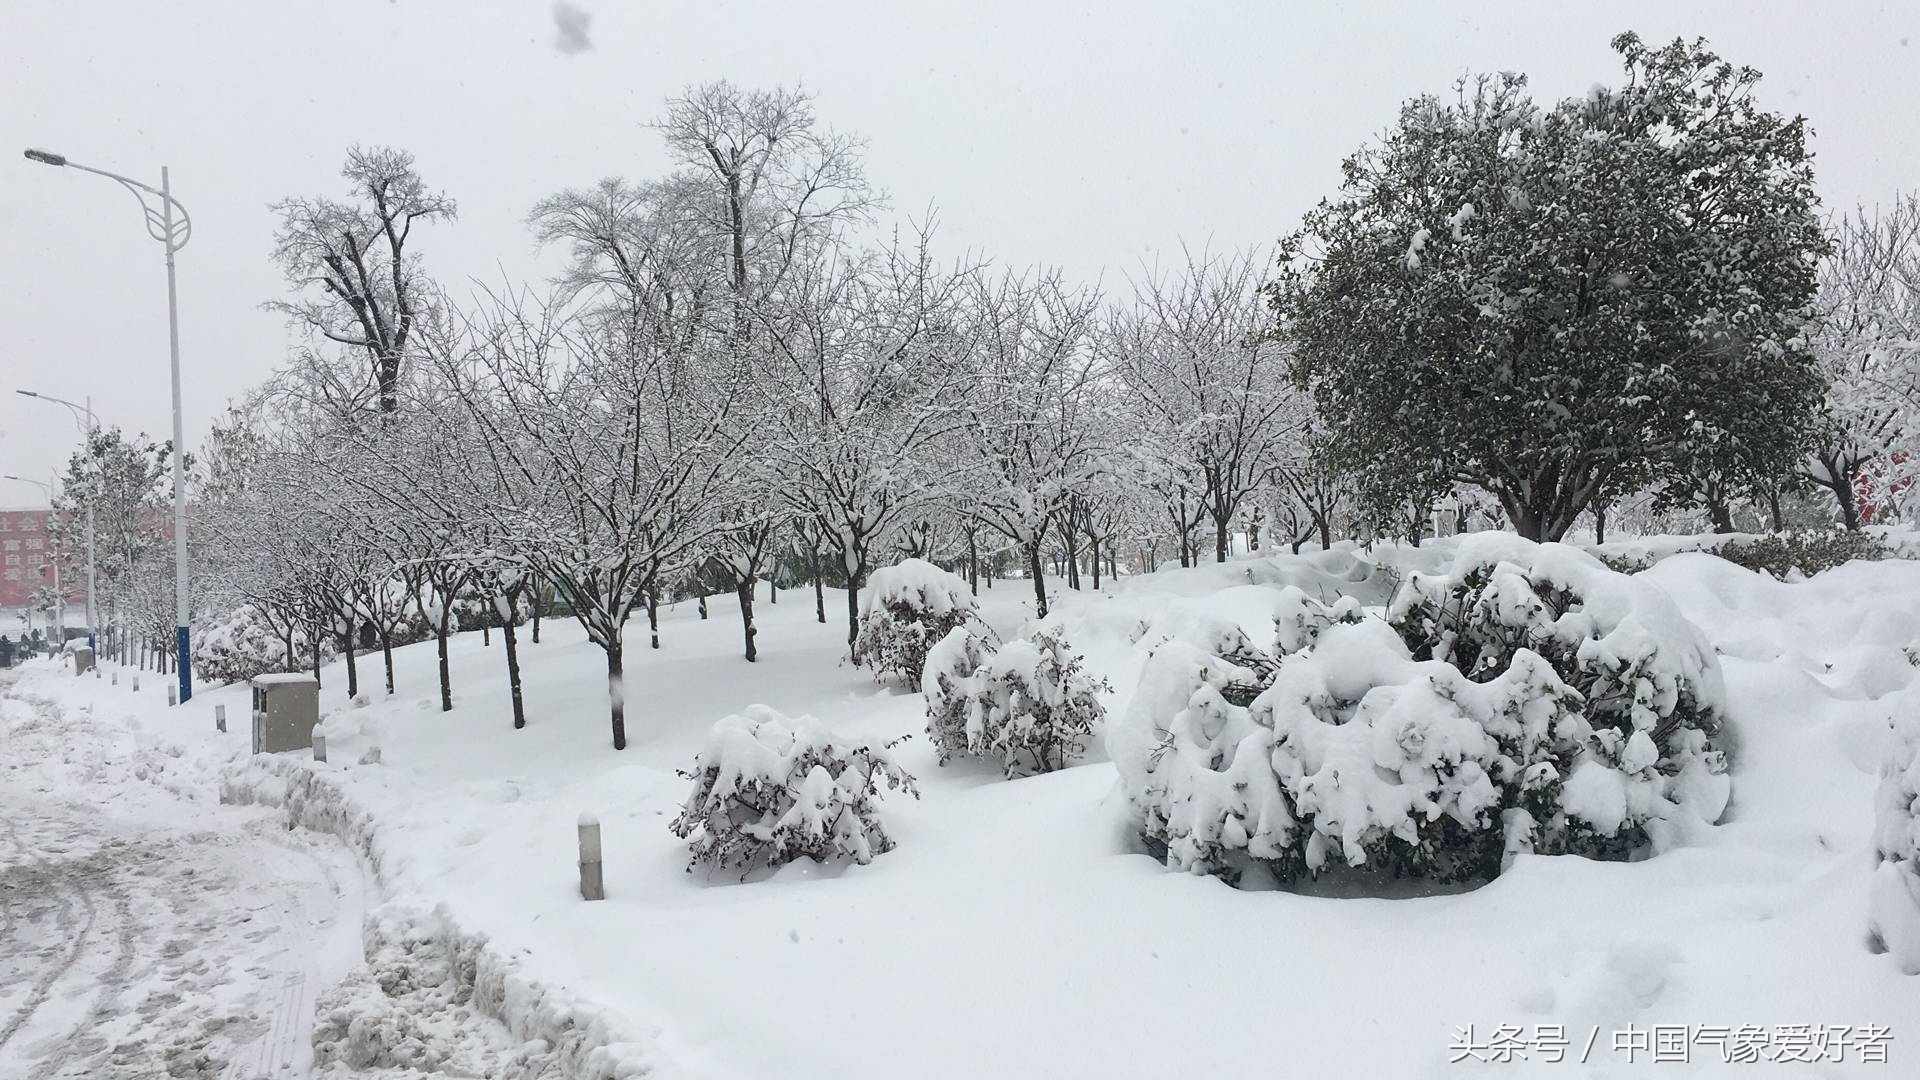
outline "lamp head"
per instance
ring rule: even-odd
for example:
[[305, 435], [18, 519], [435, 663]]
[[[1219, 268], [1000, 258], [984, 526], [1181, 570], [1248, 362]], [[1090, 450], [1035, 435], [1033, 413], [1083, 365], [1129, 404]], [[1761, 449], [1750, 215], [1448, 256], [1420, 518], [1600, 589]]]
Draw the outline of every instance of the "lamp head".
[[24, 151], [24, 156], [30, 160], [54, 166], [64, 166], [68, 163], [65, 156], [47, 150], [31, 148]]

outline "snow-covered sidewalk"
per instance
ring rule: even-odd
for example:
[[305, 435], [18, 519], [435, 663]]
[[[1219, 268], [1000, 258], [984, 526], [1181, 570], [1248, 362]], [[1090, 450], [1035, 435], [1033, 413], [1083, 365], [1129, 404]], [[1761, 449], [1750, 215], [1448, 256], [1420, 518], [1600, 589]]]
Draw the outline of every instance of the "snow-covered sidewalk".
[[[520, 1063], [526, 1076], [542, 1075], [544, 1055], [522, 1052], [501, 1026], [432, 994], [390, 985], [397, 998], [375, 989], [375, 979], [423, 966], [404, 954], [369, 973], [362, 962], [362, 921], [369, 890], [361, 862], [346, 846], [320, 832], [290, 829], [284, 815], [257, 807], [221, 805], [219, 756], [190, 752], [114, 710], [105, 721], [44, 663], [9, 673], [0, 687], [0, 1076], [53, 1080], [131, 1080], [153, 1077], [249, 1080], [331, 1073], [398, 1078], [421, 1075], [411, 1067], [451, 1065], [467, 1075], [509, 1075], [502, 1063]], [[34, 693], [35, 686], [62, 689], [64, 702]]]

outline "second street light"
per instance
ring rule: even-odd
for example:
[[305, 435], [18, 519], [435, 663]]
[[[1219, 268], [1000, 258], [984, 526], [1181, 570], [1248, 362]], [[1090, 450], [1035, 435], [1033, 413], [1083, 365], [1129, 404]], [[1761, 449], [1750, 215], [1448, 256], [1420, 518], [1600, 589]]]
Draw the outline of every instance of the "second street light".
[[[63, 548], [57, 551], [49, 551], [47, 557], [52, 570], [53, 610], [49, 617], [51, 631], [47, 637], [57, 651], [64, 651], [66, 642], [65, 591], [60, 580], [60, 563], [65, 553]], [[42, 489], [48, 502], [48, 517], [49, 533], [57, 513], [56, 500], [57, 488], [51, 483], [46, 483], [17, 475], [7, 474], [4, 479], [31, 484]]]
[[[87, 576], [86, 583], [86, 616], [89, 648], [99, 655], [97, 637], [95, 534], [95, 497], [90, 495], [85, 499]], [[92, 454], [92, 441], [99, 428], [97, 417], [92, 410], [89, 397], [85, 405], [24, 389], [17, 389], [17, 394], [63, 406], [72, 412], [85, 440], [82, 453]], [[99, 671], [96, 666], [94, 672], [97, 679]], [[80, 419], [84, 415], [86, 423], [82, 424]]]
[[[175, 582], [179, 703], [184, 704], [190, 699], [192, 689], [188, 555], [185, 505], [184, 446], [175, 271], [175, 255], [191, 236], [191, 220], [184, 207], [171, 195], [168, 169], [163, 165], [159, 188], [104, 170], [78, 164], [63, 155], [40, 149], [27, 149], [24, 155], [30, 160], [51, 166], [72, 168], [106, 177], [122, 185], [140, 201], [150, 236], [164, 244], [167, 279], [173, 422], [173, 446]], [[149, 196], [158, 197], [158, 208], [149, 202]]]

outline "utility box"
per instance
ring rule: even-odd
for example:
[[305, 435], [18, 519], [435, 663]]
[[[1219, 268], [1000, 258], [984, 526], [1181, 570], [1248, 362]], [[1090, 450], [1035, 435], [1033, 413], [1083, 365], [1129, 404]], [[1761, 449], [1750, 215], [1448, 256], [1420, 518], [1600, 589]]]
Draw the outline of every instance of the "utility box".
[[83, 645], [72, 649], [75, 676], [82, 675], [93, 669], [94, 665], [94, 653], [92, 648]]
[[309, 748], [318, 718], [318, 682], [311, 674], [263, 674], [252, 680], [252, 753], [276, 753]]

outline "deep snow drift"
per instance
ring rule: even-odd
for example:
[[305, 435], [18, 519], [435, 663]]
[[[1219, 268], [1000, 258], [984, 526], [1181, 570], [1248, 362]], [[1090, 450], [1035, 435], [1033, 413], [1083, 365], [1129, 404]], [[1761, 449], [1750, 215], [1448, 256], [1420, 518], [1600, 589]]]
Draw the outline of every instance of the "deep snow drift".
[[[702, 622], [689, 603], [663, 612], [660, 652], [636, 624], [627, 642], [629, 750], [609, 747], [601, 656], [573, 625], [549, 620], [537, 647], [521, 636], [529, 726], [513, 731], [500, 646], [463, 633], [453, 644], [454, 711], [438, 712], [432, 643], [401, 651], [398, 697], [380, 694], [376, 653], [360, 664], [371, 704], [349, 704], [339, 663], [327, 667], [322, 702], [332, 764], [231, 765], [235, 789], [328, 802], [320, 821], [372, 850], [385, 895], [485, 939], [480, 978], [519, 1036], [567, 1018], [605, 1045], [577, 1075], [657, 1068], [663, 1076], [847, 1078], [1449, 1075], [1486, 1057], [1495, 1032], [1564, 1029], [1567, 1061], [1488, 1064], [1500, 1072], [1600, 1075], [1652, 1060], [1636, 1043], [1658, 1026], [1689, 1025], [1691, 1071], [1724, 1072], [1722, 1047], [1738, 1042], [1771, 1059], [1768, 1075], [1903, 1075], [1920, 1033], [1920, 983], [1872, 946], [1867, 924], [1877, 865], [1874, 801], [1895, 707], [1919, 671], [1904, 650], [1920, 638], [1920, 563], [1854, 563], [1802, 583], [1779, 583], [1708, 556], [1680, 553], [1640, 575], [1712, 644], [1722, 682], [1732, 792], [1722, 822], [1637, 863], [1522, 854], [1484, 888], [1394, 899], [1265, 891], [1169, 871], [1142, 852], [1099, 731], [1074, 768], [1007, 781], [996, 763], [958, 759], [941, 768], [925, 737], [922, 699], [845, 664], [845, 604], [829, 596], [824, 626], [800, 591], [757, 605], [761, 662], [740, 659], [738, 614], [719, 596]], [[667, 829], [691, 790], [684, 777], [717, 720], [756, 704], [817, 719], [842, 737], [879, 744], [912, 733], [893, 756], [917, 778], [921, 799], [887, 798], [880, 812], [897, 847], [864, 866], [794, 863], [772, 874], [687, 873], [688, 846]], [[1109, 725], [1130, 706], [1145, 658], [1141, 627], [1273, 637], [1274, 593], [1288, 585], [1319, 602], [1382, 606], [1407, 571], [1440, 572], [1452, 559], [1451, 542], [1367, 556], [1350, 548], [1124, 578], [1099, 595], [1062, 592], [1051, 619], [1102, 678]], [[140, 691], [39, 673], [35, 691], [95, 703], [97, 717], [134, 719], [216, 764], [244, 757], [244, 723], [215, 735], [212, 706], [245, 715], [244, 688], [212, 690], [171, 712], [155, 684]], [[587, 904], [577, 894], [574, 823], [588, 811], [602, 822], [607, 901]], [[984, 619], [1011, 638], [1032, 604], [1025, 582], [1002, 582], [979, 597]], [[1877, 1045], [1891, 1065], [1859, 1063]]]

